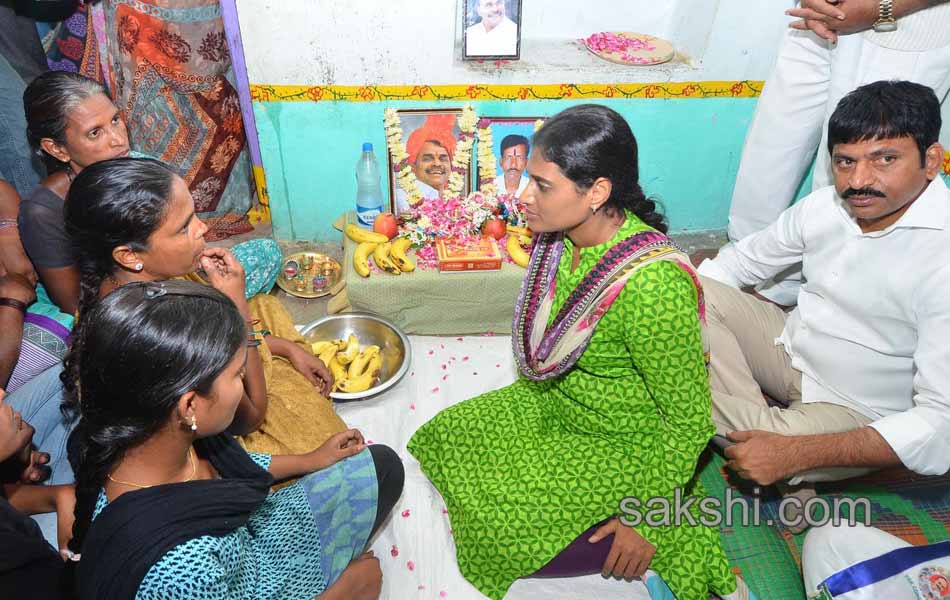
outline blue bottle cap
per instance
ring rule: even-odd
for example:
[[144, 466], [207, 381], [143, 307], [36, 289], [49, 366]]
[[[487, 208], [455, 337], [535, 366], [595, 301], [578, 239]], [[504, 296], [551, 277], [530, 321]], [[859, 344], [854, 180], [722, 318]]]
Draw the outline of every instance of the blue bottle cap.
[[372, 143], [366, 142], [364, 142], [362, 147], [362, 151], [365, 152], [369, 151], [373, 151], [373, 147]]

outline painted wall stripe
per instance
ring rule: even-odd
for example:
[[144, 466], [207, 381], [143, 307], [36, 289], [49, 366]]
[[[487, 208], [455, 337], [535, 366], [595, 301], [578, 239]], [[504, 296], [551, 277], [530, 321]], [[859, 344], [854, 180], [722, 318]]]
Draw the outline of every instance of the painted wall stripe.
[[398, 101], [462, 101], [531, 100], [654, 98], [658, 99], [747, 98], [758, 97], [765, 82], [758, 80], [714, 81], [651, 83], [601, 84], [484, 85], [450, 85], [340, 86], [336, 85], [312, 86], [251, 84], [252, 101], [316, 102], [327, 101], [361, 102]]

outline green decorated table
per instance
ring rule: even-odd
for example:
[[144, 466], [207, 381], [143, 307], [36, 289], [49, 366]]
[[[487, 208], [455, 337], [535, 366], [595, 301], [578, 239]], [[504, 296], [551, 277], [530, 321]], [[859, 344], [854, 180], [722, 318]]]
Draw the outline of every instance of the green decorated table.
[[[435, 335], [486, 333], [510, 334], [513, 309], [526, 269], [504, 262], [500, 271], [449, 273], [417, 268], [413, 271], [396, 276], [374, 269], [368, 278], [360, 277], [353, 268], [353, 257], [357, 244], [344, 235], [344, 252], [343, 269], [348, 299], [354, 310], [376, 313], [390, 320], [408, 334]], [[355, 211], [346, 215], [346, 223], [356, 223]], [[408, 255], [415, 260], [411, 251]]]

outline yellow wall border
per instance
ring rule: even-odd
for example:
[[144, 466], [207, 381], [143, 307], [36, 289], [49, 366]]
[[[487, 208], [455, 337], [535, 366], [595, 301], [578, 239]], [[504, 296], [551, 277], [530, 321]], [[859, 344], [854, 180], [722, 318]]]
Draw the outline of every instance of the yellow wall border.
[[702, 98], [755, 98], [761, 93], [765, 81], [753, 80], [737, 81], [713, 81], [623, 84], [549, 84], [527, 85], [449, 85], [389, 86], [307, 86], [250, 84], [252, 101], [300, 101], [309, 102], [332, 101], [365, 102], [404, 100], [427, 101], [555, 100], [572, 99], [648, 98], [665, 99]]

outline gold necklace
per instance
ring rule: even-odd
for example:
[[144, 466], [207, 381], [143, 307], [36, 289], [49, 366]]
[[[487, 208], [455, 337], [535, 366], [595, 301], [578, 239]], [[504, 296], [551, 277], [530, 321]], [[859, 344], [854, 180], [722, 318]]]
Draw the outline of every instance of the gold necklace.
[[[180, 483], [188, 482], [194, 479], [196, 475], [196, 462], [194, 456], [194, 451], [193, 447], [190, 447], [188, 455], [192, 470], [191, 475]], [[106, 477], [111, 481], [115, 483], [143, 489], [149, 488], [160, 484], [143, 485], [115, 479], [110, 473]]]

